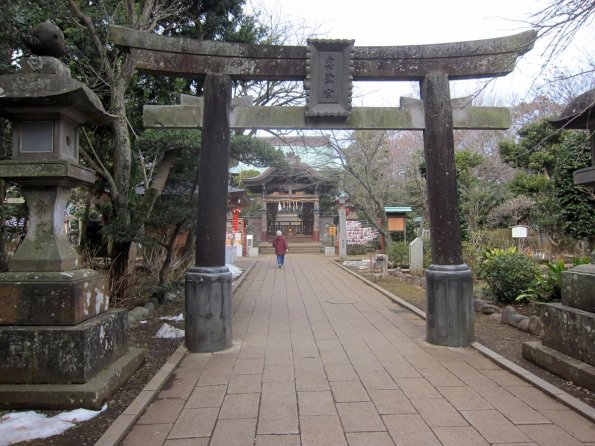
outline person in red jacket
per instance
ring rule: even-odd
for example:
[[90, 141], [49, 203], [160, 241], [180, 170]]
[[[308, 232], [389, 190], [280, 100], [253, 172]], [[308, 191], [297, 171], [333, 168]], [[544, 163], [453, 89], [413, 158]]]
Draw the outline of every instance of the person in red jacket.
[[277, 262], [278, 268], [284, 268], [284, 261], [285, 255], [288, 251], [288, 244], [286, 238], [283, 236], [281, 231], [276, 231], [276, 237], [273, 241], [272, 244], [275, 249], [275, 253], [277, 257]]

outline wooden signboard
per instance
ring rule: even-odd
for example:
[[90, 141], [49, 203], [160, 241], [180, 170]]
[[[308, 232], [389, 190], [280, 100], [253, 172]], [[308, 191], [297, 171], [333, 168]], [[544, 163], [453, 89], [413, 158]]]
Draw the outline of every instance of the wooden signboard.
[[389, 216], [388, 219], [388, 230], [391, 231], [397, 231], [404, 232], [405, 230], [405, 218], [403, 217]]

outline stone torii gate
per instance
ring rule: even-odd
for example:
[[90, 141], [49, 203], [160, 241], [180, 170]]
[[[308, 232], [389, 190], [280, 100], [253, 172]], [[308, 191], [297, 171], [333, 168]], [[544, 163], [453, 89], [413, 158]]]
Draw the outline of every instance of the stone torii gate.
[[[463, 262], [456, 187], [453, 130], [456, 120], [449, 88], [449, 80], [489, 78], [508, 74], [513, 70], [518, 57], [532, 48], [537, 33], [527, 32], [502, 38], [434, 45], [379, 47], [354, 47], [354, 40], [309, 40], [307, 47], [240, 44], [165, 37], [113, 26], [111, 32], [114, 43], [129, 50], [133, 56], [137, 70], [164, 75], [204, 77], [204, 107], [182, 112], [180, 119], [195, 127], [202, 121], [203, 130], [199, 187], [199, 205], [196, 264], [186, 275], [186, 346], [193, 352], [216, 351], [231, 347], [231, 276], [224, 264], [224, 250], [230, 128], [274, 128], [271, 119], [283, 128], [292, 128], [301, 122], [302, 128], [395, 128], [423, 130], [433, 263], [427, 272], [427, 340], [434, 344], [457, 347], [469, 345], [473, 337], [472, 272]], [[238, 80], [304, 80], [307, 96], [306, 107], [266, 111], [254, 106], [255, 112], [242, 112], [241, 107], [231, 108], [231, 79]], [[368, 81], [404, 80], [421, 82], [421, 105], [386, 110], [364, 111], [351, 107], [351, 90], [353, 80]], [[481, 116], [482, 108], [462, 107], [461, 128], [484, 128], [473, 117]], [[156, 118], [154, 126], [167, 127], [167, 121]], [[495, 129], [509, 126], [489, 120]], [[251, 114], [258, 116], [251, 122], [247, 117]], [[493, 114], [502, 118], [501, 109]]]

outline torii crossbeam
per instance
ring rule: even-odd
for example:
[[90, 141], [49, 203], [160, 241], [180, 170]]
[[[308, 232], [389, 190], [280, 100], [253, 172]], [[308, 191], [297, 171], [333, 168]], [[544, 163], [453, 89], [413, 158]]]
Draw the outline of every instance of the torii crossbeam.
[[307, 94], [306, 107], [298, 121], [309, 128], [335, 128], [358, 120], [359, 110], [351, 107], [352, 81], [420, 81], [423, 108], [376, 113], [378, 117], [368, 121], [369, 128], [388, 128], [381, 120], [407, 121], [402, 128], [423, 129], [433, 262], [426, 274], [427, 321], [426, 326], [427, 340], [435, 344], [457, 347], [469, 345], [473, 338], [472, 272], [463, 261], [457, 197], [453, 129], [458, 119], [450, 97], [449, 80], [488, 78], [505, 75], [513, 71], [517, 58], [532, 48], [536, 37], [533, 31], [496, 39], [418, 46], [354, 47], [351, 40], [310, 40], [307, 46], [278, 46], [198, 41], [184, 38], [171, 38], [111, 26], [111, 36], [114, 43], [131, 51], [137, 70], [156, 74], [205, 78], [198, 223], [196, 267], [189, 270], [186, 279], [186, 346], [193, 352], [222, 350], [231, 346], [231, 277], [224, 266], [224, 253], [228, 164], [229, 158], [229, 130], [231, 125], [251, 127], [259, 122], [240, 122], [251, 113], [235, 112], [231, 105], [231, 80], [304, 80]]
[[[402, 97], [400, 101], [400, 107], [353, 107], [350, 116], [343, 120], [319, 122], [307, 119], [305, 115], [306, 107], [292, 106], [253, 106], [251, 96], [233, 98], [231, 105], [230, 122], [230, 129], [270, 129], [297, 130], [312, 129], [335, 130], [423, 130], [425, 126], [425, 119], [422, 101], [418, 99]], [[147, 105], [143, 107], [143, 123], [145, 128], [203, 128], [204, 104], [203, 98], [181, 94], [180, 105]], [[472, 106], [472, 97], [464, 97], [451, 100], [453, 112], [453, 129], [505, 130], [511, 126], [511, 117], [509, 107], [480, 107]]]

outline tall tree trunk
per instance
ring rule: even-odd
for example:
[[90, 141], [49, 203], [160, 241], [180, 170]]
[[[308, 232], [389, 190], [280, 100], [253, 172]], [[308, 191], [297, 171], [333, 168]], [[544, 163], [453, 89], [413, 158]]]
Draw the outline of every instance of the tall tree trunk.
[[155, 204], [162, 193], [170, 173], [173, 164], [180, 153], [180, 149], [173, 149], [167, 151], [156, 166], [154, 172], [153, 177], [148, 188], [146, 189], [139, 206], [135, 210], [132, 220], [133, 228], [134, 232], [142, 232], [145, 223], [151, 214]]
[[0, 179], [0, 224], [0, 272], [8, 271], [8, 260], [6, 250], [6, 227], [4, 223], [6, 221], [6, 217], [4, 204], [6, 192], [6, 184], [4, 180]]
[[185, 243], [184, 248], [184, 254], [188, 255], [193, 258], [194, 258], [195, 254], [196, 240], [195, 225], [190, 225], [190, 227], [188, 230], [188, 236]]
[[[4, 204], [8, 187], [6, 183], [3, 179], [0, 179], [0, 272], [8, 271], [8, 256], [6, 250], [6, 228], [5, 224], [6, 218], [6, 210]], [[8, 120], [0, 118], [0, 159], [4, 160], [9, 157], [11, 148], [11, 125]]]
[[[130, 189], [131, 151], [131, 143], [126, 120], [124, 101], [125, 86], [118, 82], [112, 92], [112, 103], [111, 112], [118, 116], [111, 125], [114, 139], [114, 179], [116, 190], [112, 190], [113, 211], [111, 218], [116, 220], [118, 227], [127, 228], [130, 223], [128, 200]], [[129, 257], [132, 240], [118, 232], [112, 241], [110, 253], [112, 263], [110, 271], [110, 288], [111, 296], [115, 302], [124, 298], [128, 290], [128, 280], [131, 275]]]
[[83, 264], [87, 264], [90, 256], [90, 248], [88, 245], [87, 231], [90, 213], [91, 201], [92, 192], [88, 190], [86, 194], [85, 201], [85, 206], [82, 219], [79, 220], [79, 253], [81, 256]]
[[166, 250], [166, 255], [161, 268], [159, 272], [158, 285], [161, 286], [165, 285], [167, 282], [172, 260], [175, 250], [175, 241], [184, 223], [185, 222], [177, 222], [170, 236], [167, 244], [165, 248]]

